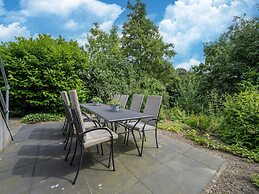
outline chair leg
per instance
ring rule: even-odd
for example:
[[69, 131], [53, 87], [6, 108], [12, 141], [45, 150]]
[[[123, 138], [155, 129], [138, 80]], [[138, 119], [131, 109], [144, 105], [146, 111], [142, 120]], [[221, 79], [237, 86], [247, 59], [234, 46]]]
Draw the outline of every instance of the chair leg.
[[66, 117], [65, 119], [61, 132], [62, 130], [62, 135], [64, 135], [64, 132], [67, 121]]
[[[127, 134], [126, 147], [128, 145], [129, 135], [130, 131], [127, 133]], [[134, 130], [130, 129], [129, 130], [133, 131]]]
[[144, 140], [146, 139], [145, 135], [145, 131], [143, 129], [142, 142], [140, 155], [141, 157], [143, 152]]
[[68, 144], [70, 137], [70, 131], [69, 131], [66, 138], [64, 142], [65, 143], [64, 150], [65, 150]]
[[77, 171], [76, 175], [72, 184], [74, 185], [77, 179], [79, 172], [81, 168], [83, 157], [83, 149], [81, 145], [80, 147], [81, 149], [80, 160]]
[[127, 135], [128, 133], [126, 127], [125, 129], [124, 142], [125, 145], [126, 143]]
[[72, 159], [70, 163], [71, 166], [72, 164], [76, 153], [78, 142], [79, 141], [76, 141], [76, 143], [73, 155]]
[[67, 154], [65, 158], [65, 161], [67, 161], [69, 155], [71, 150], [73, 138], [73, 134], [74, 133], [70, 132], [71, 133], [70, 137], [70, 141], [69, 148]]
[[140, 130], [138, 131], [139, 133], [140, 140], [142, 138]]
[[107, 167], [110, 168], [111, 159], [112, 155], [112, 141], [111, 144], [109, 156], [108, 165]]
[[63, 132], [62, 133], [63, 136], [67, 136], [66, 135], [68, 131], [69, 124], [67, 120], [66, 120]]
[[102, 142], [101, 144], [101, 154], [104, 155]]
[[157, 148], [159, 148], [157, 136], [157, 128], [155, 128], [155, 136], [156, 144]]
[[98, 155], [99, 153], [99, 147], [97, 143], [96, 147]]
[[113, 140], [112, 138], [111, 145], [111, 155], [112, 159], [113, 171], [115, 171], [115, 166], [114, 159], [114, 155], [113, 144]]

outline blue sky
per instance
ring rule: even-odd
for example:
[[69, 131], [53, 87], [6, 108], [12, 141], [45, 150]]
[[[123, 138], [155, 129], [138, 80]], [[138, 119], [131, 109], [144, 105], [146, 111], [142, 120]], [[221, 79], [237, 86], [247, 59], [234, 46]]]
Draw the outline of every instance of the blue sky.
[[[115, 22], [118, 25], [120, 30], [127, 17], [127, 0], [31, 0], [0, 0], [0, 41], [13, 41], [15, 36], [34, 37], [41, 33], [46, 33], [56, 37], [60, 34], [67, 39], [72, 39], [77, 40], [82, 46], [86, 41], [86, 36], [94, 22], [98, 22], [103, 30], [108, 31]], [[247, 18], [258, 16], [258, 11], [256, 7], [256, 0], [165, 0], [141, 0], [146, 4], [148, 17], [159, 27], [159, 31], [163, 36], [165, 42], [174, 43], [177, 54], [172, 61], [175, 67], [181, 67], [189, 69], [191, 65], [196, 65], [204, 61], [203, 50], [203, 43], [210, 41], [215, 41], [232, 23], [234, 16], [241, 16], [245, 13]]]

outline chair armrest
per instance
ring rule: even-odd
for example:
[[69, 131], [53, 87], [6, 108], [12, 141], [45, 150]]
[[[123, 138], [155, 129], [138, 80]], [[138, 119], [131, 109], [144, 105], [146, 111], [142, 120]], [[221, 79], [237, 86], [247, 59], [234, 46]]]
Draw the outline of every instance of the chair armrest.
[[88, 118], [83, 119], [84, 122], [90, 122], [94, 123], [96, 127], [101, 127], [101, 125], [98, 121]]
[[112, 133], [108, 128], [104, 127], [100, 127], [98, 128], [93, 128], [83, 132], [79, 133], [79, 135], [83, 135], [90, 132], [100, 130], [104, 130], [108, 132], [109, 132], [110, 135], [113, 140], [113, 136]]
[[[145, 128], [146, 124], [147, 124], [152, 121], [157, 121], [159, 120], [157, 119], [150, 119], [146, 121], [143, 127], [143, 130]], [[157, 122], [156, 123], [156, 128], [157, 126]]]
[[83, 115], [87, 117], [88, 118], [89, 118], [86, 112], [82, 111], [81, 111]]

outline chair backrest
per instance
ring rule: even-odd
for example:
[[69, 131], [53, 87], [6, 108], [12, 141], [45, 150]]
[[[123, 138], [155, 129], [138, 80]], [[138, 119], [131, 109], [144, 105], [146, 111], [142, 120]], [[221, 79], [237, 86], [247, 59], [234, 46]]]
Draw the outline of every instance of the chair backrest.
[[63, 102], [63, 104], [64, 102], [66, 106], [67, 104], [68, 108], [70, 106], [70, 102], [66, 91], [61, 91], [63, 92], [60, 92]]
[[115, 100], [119, 100], [120, 99], [120, 95], [114, 95], [113, 99]]
[[[154, 116], [152, 119], [159, 119], [158, 118], [159, 114], [162, 101], [162, 96], [148, 96], [147, 99], [143, 113], [155, 115]], [[149, 124], [154, 126], [156, 125], [156, 121], [152, 121], [147, 124]], [[144, 119], [143, 122], [147, 121], [147, 120], [151, 119], [151, 118], [147, 119]]]
[[[74, 121], [75, 127], [77, 125], [76, 129], [78, 133], [83, 132], [84, 130], [84, 123], [80, 107], [76, 90], [71, 90], [69, 91], [69, 95], [71, 102], [72, 110], [74, 110], [75, 114], [73, 117], [73, 114], [72, 113], [73, 119], [73, 123]], [[77, 115], [78, 119], [76, 120], [74, 120], [74, 117], [76, 117]], [[78, 123], [75, 122], [78, 120]]]
[[140, 111], [143, 100], [144, 95], [143, 97], [143, 95], [133, 94], [132, 100], [130, 108], [131, 111], [134, 111], [139, 112]]
[[86, 136], [85, 135], [82, 139], [82, 136], [78, 134], [82, 132], [82, 127], [80, 123], [80, 117], [78, 113], [78, 111], [71, 107], [68, 109], [70, 110], [73, 121], [73, 122], [75, 129], [77, 140], [80, 142], [78, 143], [83, 143], [85, 140]]
[[69, 108], [70, 104], [68, 96], [66, 91], [61, 91], [63, 92], [60, 92], [62, 99], [64, 107], [65, 115], [68, 123], [72, 122], [72, 117], [71, 112]]
[[121, 108], [125, 108], [128, 100], [129, 95], [121, 95], [119, 100], [120, 102], [120, 106]]

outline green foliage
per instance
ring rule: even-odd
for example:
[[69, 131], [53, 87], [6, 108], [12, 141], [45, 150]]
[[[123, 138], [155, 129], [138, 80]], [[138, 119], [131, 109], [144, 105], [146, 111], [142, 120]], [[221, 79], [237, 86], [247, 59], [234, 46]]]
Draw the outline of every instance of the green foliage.
[[[152, 21], [147, 18], [146, 8], [144, 3], [139, 0], [137, 0], [135, 4], [131, 4], [129, 0], [127, 8], [131, 11], [128, 15], [128, 20], [124, 23], [122, 33], [123, 35], [121, 40], [122, 46], [122, 50], [127, 60], [128, 66], [131, 66], [133, 70], [133, 74], [129, 75], [130, 82], [129, 87], [132, 91], [136, 90], [141, 90], [143, 85], [145, 92], [149, 93], [157, 89], [155, 93], [163, 96], [164, 104], [172, 106], [174, 100], [173, 96], [176, 92], [177, 82], [178, 82], [177, 77], [170, 61], [171, 58], [176, 54], [173, 49], [175, 45], [171, 44], [167, 44], [163, 42], [162, 37], [159, 33], [158, 27], [153, 24]], [[136, 88], [136, 85], [132, 84], [132, 79], [137, 79], [138, 81], [140, 77], [140, 87]], [[172, 99], [168, 96], [171, 95]]]
[[93, 102], [97, 102], [102, 103], [103, 102], [101, 98], [99, 97], [93, 97], [91, 101]]
[[185, 74], [184, 72], [179, 74], [180, 79], [179, 86], [179, 92], [178, 101], [177, 105], [188, 113], [197, 113], [202, 111], [202, 107], [201, 98], [198, 92], [199, 81], [194, 73], [190, 72], [186, 72]]
[[251, 179], [254, 185], [259, 188], [259, 174], [254, 174], [256, 175], [253, 175]]
[[175, 107], [170, 109], [162, 108], [160, 113], [161, 117], [160, 115], [161, 120], [165, 120], [178, 121], [184, 121], [186, 116], [186, 114], [184, 110], [181, 110], [179, 107]]
[[27, 115], [22, 118], [22, 122], [28, 124], [32, 124], [42, 122], [57, 121], [61, 120], [62, 116], [58, 114], [44, 113], [37, 113], [35, 114], [31, 114]]
[[248, 20], [236, 17], [232, 26], [230, 26], [228, 32], [224, 33], [217, 41], [213, 42], [207, 43], [204, 48], [205, 58], [205, 64], [202, 64], [198, 67], [194, 68], [196, 72], [200, 79], [200, 93], [206, 94], [209, 90], [215, 89], [221, 93], [219, 94], [226, 94], [224, 93], [232, 94], [240, 90], [239, 85], [242, 81], [250, 81], [254, 85], [259, 85], [259, 73], [258, 69], [259, 57], [258, 50], [259, 52], [259, 46], [258, 42], [259, 36], [258, 29], [259, 25], [258, 22], [258, 18], [255, 18]]
[[107, 103], [111, 106], [120, 106], [120, 101], [116, 99], [113, 99]]
[[219, 128], [217, 132], [220, 138], [226, 142], [230, 144], [236, 144], [240, 146], [246, 147], [248, 149], [259, 149], [259, 93], [257, 87], [248, 91], [242, 92], [231, 97], [230, 95], [225, 102], [225, 108], [223, 112], [223, 121]]
[[164, 121], [160, 121], [158, 124], [158, 128], [170, 131], [172, 131], [177, 133], [182, 132], [185, 130], [189, 130], [190, 128], [190, 127], [183, 123], [179, 121], [174, 121], [166, 120]]
[[216, 128], [217, 130], [219, 126], [222, 122], [222, 118], [221, 117], [217, 117], [209, 115], [202, 114], [196, 115], [192, 114], [190, 115], [185, 117], [183, 121], [186, 124], [195, 129], [197, 129], [204, 133], [207, 132], [215, 132]]
[[168, 122], [159, 122], [158, 124], [158, 128], [174, 132], [178, 133], [182, 131], [183, 129], [183, 125], [185, 125], [181, 123], [176, 121], [174, 122], [166, 121]]
[[89, 87], [90, 93], [90, 97], [98, 96], [102, 98], [107, 103], [114, 93], [127, 93], [126, 91], [128, 84], [126, 79], [127, 73], [125, 58], [122, 53], [122, 50], [120, 44], [120, 39], [117, 33], [117, 28], [118, 27], [114, 26], [109, 33], [104, 32], [97, 23], [91, 30], [87, 38], [86, 50], [89, 55], [89, 59], [91, 66], [87, 70], [82, 73], [85, 83]]
[[214, 149], [222, 150], [233, 154], [242, 157], [247, 158], [253, 161], [258, 162], [259, 162], [259, 150], [257, 150], [251, 151], [245, 148], [235, 145], [227, 145], [223, 144], [216, 140], [211, 139], [211, 138], [208, 133], [207, 135], [206, 133], [205, 137], [201, 137], [197, 131], [195, 130], [189, 130], [191, 131], [187, 131], [186, 136], [197, 143], [209, 148]]
[[11, 88], [10, 93], [10, 108], [13, 112], [12, 113], [22, 115], [29, 113], [42, 112], [58, 112], [62, 110], [62, 103], [59, 92], [65, 90], [76, 89], [81, 100], [85, 100], [87, 93], [87, 88], [83, 86], [83, 82], [77, 72], [83, 69], [87, 68], [88, 64], [86, 58], [86, 53], [79, 47], [77, 43], [72, 41], [68, 42], [61, 37], [55, 39], [47, 35], [37, 35], [39, 37], [26, 39], [19, 37], [16, 42], [1, 43], [0, 47], [0, 51], [7, 74], [9, 82]]
[[139, 74], [144, 72], [149, 74], [153, 77], [159, 79], [159, 74], [165, 72], [171, 66], [167, 66], [166, 59], [169, 59], [175, 55], [175, 53], [173, 50], [173, 44], [165, 44], [162, 39], [162, 37], [159, 33], [158, 29], [147, 17], [146, 8], [145, 4], [138, 0], [133, 6], [128, 0], [128, 9], [131, 11], [128, 15], [128, 20], [124, 23], [123, 28], [122, 35], [123, 33], [122, 42], [122, 47], [126, 57], [129, 59]]

